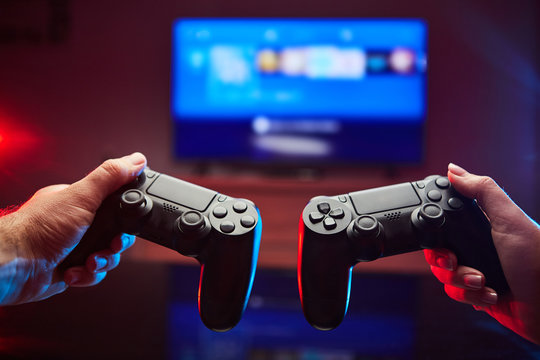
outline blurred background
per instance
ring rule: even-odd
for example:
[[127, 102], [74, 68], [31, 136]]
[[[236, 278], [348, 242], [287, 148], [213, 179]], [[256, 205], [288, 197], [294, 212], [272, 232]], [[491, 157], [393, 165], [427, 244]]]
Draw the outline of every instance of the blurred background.
[[152, 168], [232, 196], [250, 198], [260, 207], [264, 223], [259, 265], [251, 301], [241, 325], [226, 334], [213, 334], [201, 325], [196, 311], [197, 263], [172, 251], [141, 240], [125, 254], [123, 264], [101, 285], [91, 289], [71, 289], [65, 294], [40, 303], [2, 309], [0, 350], [12, 357], [101, 358], [258, 359], [332, 359], [493, 358], [519, 354], [520, 358], [533, 358], [538, 349], [510, 333], [486, 316], [446, 298], [442, 288], [431, 276], [421, 253], [411, 253], [356, 266], [349, 314], [340, 328], [328, 334], [315, 331], [302, 318], [295, 277], [298, 216], [310, 197], [317, 195], [334, 195], [446, 173], [447, 162], [455, 162], [472, 172], [492, 176], [534, 220], [539, 218], [538, 166], [538, 5], [535, 0], [501, 1], [395, 1], [275, 1], [264, 3], [241, 0], [159, 1], [0, 0], [0, 208], [21, 204], [43, 185], [75, 182], [106, 159], [141, 150]]

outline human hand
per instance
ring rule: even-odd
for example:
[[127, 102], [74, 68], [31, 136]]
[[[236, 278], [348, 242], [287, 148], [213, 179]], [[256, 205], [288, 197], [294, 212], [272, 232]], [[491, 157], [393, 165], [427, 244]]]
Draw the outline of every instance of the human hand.
[[445, 249], [424, 250], [426, 260], [431, 266], [431, 270], [438, 280], [444, 284], [446, 293], [454, 300], [473, 305], [475, 309], [485, 311], [505, 326], [531, 341], [540, 344], [540, 226], [524, 213], [490, 177], [473, 175], [455, 164], [448, 164], [448, 177], [454, 188], [464, 196], [476, 199], [491, 223], [493, 241], [511, 291], [506, 296], [499, 296], [493, 289], [486, 287], [484, 274], [475, 269], [459, 265], [455, 254]]
[[133, 245], [135, 239], [133, 235], [122, 234], [113, 239], [109, 248], [92, 254], [88, 257], [85, 266], [77, 266], [69, 268], [63, 273], [56, 271], [57, 267], [79, 242], [92, 222], [97, 210], [105, 198], [120, 187], [132, 181], [142, 172], [146, 165], [146, 158], [140, 152], [117, 159], [108, 160], [81, 180], [69, 185], [53, 185], [40, 190], [16, 211], [0, 218], [0, 305], [17, 304], [41, 300], [64, 291], [69, 286], [92, 286], [103, 280], [107, 272], [118, 265], [121, 252]]

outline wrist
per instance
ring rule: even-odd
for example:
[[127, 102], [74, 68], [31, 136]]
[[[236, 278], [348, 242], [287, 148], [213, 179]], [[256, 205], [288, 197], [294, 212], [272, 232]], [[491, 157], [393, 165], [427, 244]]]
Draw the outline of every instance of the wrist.
[[18, 225], [17, 217], [13, 213], [0, 217], [0, 305], [9, 305], [23, 302], [22, 300], [25, 287], [32, 273], [32, 262], [28, 257], [24, 255], [21, 246], [21, 240], [22, 236], [21, 229]]
[[10, 304], [13, 297], [13, 293], [16, 292], [17, 284], [18, 253], [16, 237], [15, 231], [13, 231], [15, 226], [15, 220], [11, 214], [0, 217], [0, 305]]

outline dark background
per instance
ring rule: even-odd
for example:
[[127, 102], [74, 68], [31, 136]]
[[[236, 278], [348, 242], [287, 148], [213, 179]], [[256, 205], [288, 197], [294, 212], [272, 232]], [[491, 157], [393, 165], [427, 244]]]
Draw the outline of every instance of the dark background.
[[[230, 195], [251, 198], [261, 208], [264, 224], [260, 258], [261, 269], [294, 272], [296, 261], [296, 227], [300, 211], [311, 196], [323, 194], [330, 195], [422, 178], [433, 173], [445, 174], [448, 162], [455, 162], [472, 172], [492, 176], [531, 217], [539, 219], [538, 104], [538, 3], [533, 0], [504, 1], [468, 0], [286, 1], [208, 0], [162, 1], [0, 0], [0, 208], [22, 203], [38, 188], [54, 183], [70, 183], [82, 177], [106, 158], [142, 151], [154, 169], [192, 181]], [[390, 167], [378, 164], [332, 167], [285, 169], [242, 166], [183, 164], [173, 158], [169, 103], [171, 22], [178, 17], [354, 17], [365, 18], [410, 17], [426, 19], [428, 26], [427, 116], [424, 161], [418, 165]], [[3, 331], [4, 338], [23, 339], [30, 333], [38, 337], [33, 348], [49, 349], [52, 354], [66, 341], [74, 343], [72, 351], [85, 347], [108, 348], [112, 354], [135, 354], [133, 346], [143, 349], [149, 337], [161, 339], [153, 348], [157, 358], [165, 356], [166, 306], [172, 300], [168, 293], [170, 270], [185, 258], [140, 240], [128, 253], [125, 268], [96, 288], [74, 291], [39, 304], [1, 310], [10, 320], [3, 324], [20, 324]], [[434, 279], [430, 279], [427, 266], [419, 253], [384, 259], [361, 267], [359, 276], [391, 275], [416, 276], [421, 280], [421, 299], [440, 306], [424, 317], [443, 311], [430, 322], [419, 322], [422, 333], [436, 334], [434, 327], [449, 328], [451, 340], [464, 343], [471, 337], [462, 331], [467, 322], [455, 325], [463, 315], [465, 320], [472, 310], [447, 299]], [[133, 313], [153, 314], [160, 308], [155, 318], [139, 327]], [[74, 327], [81, 332], [80, 343], [62, 337]], [[136, 304], [120, 311], [124, 314], [107, 322], [120, 304]], [[97, 310], [75, 322], [72, 317], [95, 306]], [[54, 328], [43, 341], [38, 339], [48, 323]], [[445, 342], [419, 337], [425, 345]], [[52, 313], [59, 313], [60, 325], [55, 328]], [[140, 274], [159, 272], [144, 282]], [[373, 291], [384, 291], [385, 283], [383, 279]]]

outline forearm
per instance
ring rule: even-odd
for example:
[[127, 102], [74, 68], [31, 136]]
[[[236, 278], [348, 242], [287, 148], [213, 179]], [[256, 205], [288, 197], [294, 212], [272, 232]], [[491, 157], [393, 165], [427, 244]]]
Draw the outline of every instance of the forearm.
[[13, 299], [17, 298], [21, 290], [21, 284], [23, 281], [19, 269], [23, 260], [19, 258], [17, 249], [15, 223], [14, 219], [12, 215], [6, 215], [1, 217], [0, 218], [0, 305], [4, 305], [12, 303]]

